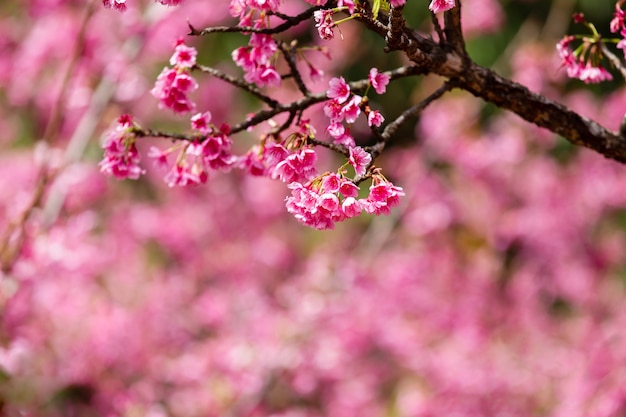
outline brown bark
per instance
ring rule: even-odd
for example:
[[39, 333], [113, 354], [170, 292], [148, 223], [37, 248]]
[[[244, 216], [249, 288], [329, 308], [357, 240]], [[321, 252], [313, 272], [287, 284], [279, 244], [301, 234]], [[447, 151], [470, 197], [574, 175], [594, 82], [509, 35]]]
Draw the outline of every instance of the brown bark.
[[438, 43], [405, 26], [405, 22], [401, 17], [401, 9], [392, 11], [388, 26], [365, 22], [367, 27], [385, 38], [387, 51], [401, 51], [424, 73], [433, 73], [448, 79], [448, 84], [456, 88], [468, 91], [474, 95], [503, 109], [509, 110], [528, 121], [562, 136], [573, 144], [590, 148], [607, 157], [623, 163], [626, 162], [626, 137], [617, 132], [613, 132], [594, 121], [584, 117], [563, 105], [531, 91], [522, 85], [499, 75], [494, 71], [474, 63], [465, 50], [464, 41], [461, 34], [460, 5], [457, 1], [457, 7], [445, 13], [443, 37]]

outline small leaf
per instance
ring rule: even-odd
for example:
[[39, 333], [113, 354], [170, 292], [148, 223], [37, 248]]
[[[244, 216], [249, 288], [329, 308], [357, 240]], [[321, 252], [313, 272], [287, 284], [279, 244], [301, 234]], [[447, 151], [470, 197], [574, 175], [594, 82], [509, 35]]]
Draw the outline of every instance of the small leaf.
[[374, 19], [377, 19], [378, 15], [381, 5], [381, 1], [384, 1], [382, 0], [374, 0], [373, 3], [372, 8], [372, 12]]
[[389, 1], [385, 0], [381, 0], [381, 3], [380, 10], [387, 14], [390, 12], [390, 5]]

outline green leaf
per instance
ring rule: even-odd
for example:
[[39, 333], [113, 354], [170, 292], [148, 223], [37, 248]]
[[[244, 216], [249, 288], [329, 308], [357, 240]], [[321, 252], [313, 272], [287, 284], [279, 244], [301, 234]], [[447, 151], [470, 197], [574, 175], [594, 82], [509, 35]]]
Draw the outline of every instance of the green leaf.
[[382, 0], [374, 0], [373, 3], [372, 8], [372, 12], [374, 19], [377, 19], [378, 15], [381, 5], [381, 1], [384, 1]]
[[389, 1], [385, 0], [381, 0], [380, 11], [381, 9], [384, 13], [389, 14], [390, 10], [390, 5]]

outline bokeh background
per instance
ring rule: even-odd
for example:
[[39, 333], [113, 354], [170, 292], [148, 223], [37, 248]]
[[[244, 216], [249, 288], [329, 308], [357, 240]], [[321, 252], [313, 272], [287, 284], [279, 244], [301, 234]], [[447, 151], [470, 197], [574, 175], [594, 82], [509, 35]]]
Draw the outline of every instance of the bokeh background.
[[[131, 113], [142, 126], [186, 132], [189, 120], [160, 110], [149, 91], [172, 52], [176, 39], [187, 34], [187, 19], [196, 27], [233, 23], [224, 0], [186, 0], [181, 6], [169, 8], [146, 0], [130, 0], [123, 14], [84, 0], [10, 0], [0, 3], [0, 251], [0, 414], [8, 416], [254, 416], [309, 417], [492, 416], [617, 417], [626, 415], [626, 168], [456, 90], [428, 107], [419, 118], [404, 126], [377, 164], [407, 195], [388, 217], [363, 216], [340, 224], [332, 231], [315, 231], [299, 224], [283, 207], [289, 191], [282, 183], [233, 172], [213, 175], [204, 187], [168, 189], [160, 171], [143, 158], [148, 174], [138, 181], [120, 182], [99, 174], [100, 138], [121, 113]], [[582, 11], [605, 34], [615, 6], [611, 1], [465, 0], [462, 16], [470, 53], [475, 60], [616, 130], [626, 109], [623, 79], [592, 87], [566, 79], [553, 46], [562, 36], [582, 29], [570, 26], [571, 12]], [[400, 55], [383, 53], [382, 42], [355, 22], [347, 22], [335, 40], [322, 43], [309, 23], [286, 35], [328, 47], [333, 59], [313, 53], [307, 57], [327, 74], [320, 83], [308, 82], [313, 91], [324, 91], [333, 74], [352, 80], [364, 78], [372, 66], [387, 71], [405, 63]], [[217, 79], [199, 76], [200, 88], [193, 96], [200, 111], [211, 110], [214, 120], [235, 124], [260, 105]], [[443, 80], [430, 77], [397, 81], [371, 103], [389, 120], [436, 89]], [[248, 42], [244, 35], [216, 35], [184, 39], [200, 51], [198, 62], [240, 75], [230, 58], [231, 50]], [[408, 0], [407, 21], [424, 32], [431, 31], [426, 1]], [[234, 137], [235, 148], [244, 153], [260, 132], [253, 131]], [[322, 150], [321, 165], [333, 170], [345, 161]], [[283, 9], [292, 14], [308, 6], [300, 0], [288, 0]], [[296, 96], [292, 85], [271, 92], [284, 100]], [[144, 139], [139, 145], [144, 152], [151, 146], [169, 146], [164, 140]], [[319, 108], [309, 113], [321, 133], [325, 129]], [[367, 145], [367, 131], [355, 127], [358, 142]]]

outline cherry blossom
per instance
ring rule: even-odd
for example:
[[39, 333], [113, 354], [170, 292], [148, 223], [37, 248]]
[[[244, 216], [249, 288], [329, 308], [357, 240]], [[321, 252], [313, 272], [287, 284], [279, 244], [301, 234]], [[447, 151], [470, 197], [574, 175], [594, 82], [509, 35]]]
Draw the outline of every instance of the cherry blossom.
[[358, 95], [353, 95], [351, 99], [345, 103], [341, 110], [342, 114], [345, 119], [347, 123], [354, 123], [358, 117], [362, 113], [360, 108], [362, 100], [362, 97]]
[[363, 176], [365, 173], [367, 168], [371, 162], [372, 158], [370, 154], [360, 147], [353, 147], [349, 149], [350, 154], [349, 161], [350, 165], [352, 165], [355, 171], [358, 176]]
[[249, 46], [237, 48], [232, 54], [233, 61], [245, 71], [244, 77], [247, 82], [256, 84], [260, 87], [271, 86], [278, 86], [281, 82], [281, 78], [273, 63], [273, 57], [277, 50], [277, 45], [273, 38], [269, 35], [257, 34], [255, 33], [250, 36]]
[[333, 229], [336, 223], [358, 215], [361, 211], [361, 203], [353, 198], [354, 189], [344, 184], [349, 183], [356, 187], [349, 181], [340, 178], [335, 174], [325, 174], [306, 183], [293, 182], [288, 186], [292, 191], [291, 195], [286, 200], [286, 206], [289, 213], [293, 214], [296, 219], [302, 223], [320, 230]]
[[102, 0], [104, 7], [114, 9], [122, 12], [126, 10], [126, 0]]
[[170, 59], [170, 65], [180, 68], [189, 68], [193, 67], [196, 63], [197, 50], [195, 48], [186, 46], [181, 40], [176, 47], [174, 53]]
[[321, 39], [329, 40], [334, 38], [334, 31], [335, 23], [333, 19], [333, 10], [318, 10], [314, 12], [314, 16], [318, 33]]
[[282, 181], [288, 183], [296, 182], [303, 183], [307, 181], [316, 175], [315, 163], [317, 159], [317, 156], [314, 150], [309, 148], [304, 148], [298, 152], [292, 153], [276, 165], [276, 166], [272, 171], [272, 175], [278, 177]]
[[378, 110], [371, 110], [368, 115], [368, 125], [371, 126], [379, 126], [384, 122], [384, 118]]
[[600, 66], [593, 66], [589, 61], [584, 68], [581, 68], [578, 74], [578, 78], [586, 83], [597, 83], [605, 81], [608, 81], [613, 79], [612, 75], [604, 68]]
[[626, 12], [621, 8], [622, 2], [617, 2], [615, 6], [615, 11], [613, 17], [610, 23], [610, 30], [614, 33], [623, 31], [626, 27]]
[[447, 11], [455, 7], [455, 0], [431, 0], [431, 2], [429, 5], [429, 9], [434, 13], [438, 13]]
[[372, 184], [369, 190], [369, 194], [366, 200], [361, 200], [361, 204], [366, 211], [371, 214], [381, 215], [382, 214], [387, 215], [391, 213], [391, 209], [400, 203], [400, 197], [404, 196], [405, 194], [402, 188], [394, 185], [390, 182], [379, 177], [375, 176]]
[[207, 111], [203, 113], [199, 113], [195, 115], [191, 118], [191, 125], [192, 129], [196, 130], [203, 134], [209, 134], [213, 130], [209, 123], [210, 123], [212, 117], [211, 113]]
[[347, 101], [351, 93], [350, 88], [343, 77], [337, 78], [332, 78], [329, 83], [329, 88], [327, 91], [327, 97], [333, 99], [336, 103], [341, 104]]
[[138, 179], [145, 171], [139, 167], [139, 163], [141, 158], [135, 144], [136, 140], [134, 135], [131, 130], [133, 125], [132, 118], [128, 115], [123, 115], [118, 118], [118, 123], [115, 128], [107, 133], [102, 146], [104, 150], [104, 159], [99, 163], [100, 171], [108, 175], [114, 176], [118, 179]]
[[369, 73], [368, 77], [370, 84], [375, 90], [379, 94], [384, 94], [386, 90], [386, 86], [389, 84], [390, 78], [387, 74], [379, 73], [376, 68], [372, 68]]

